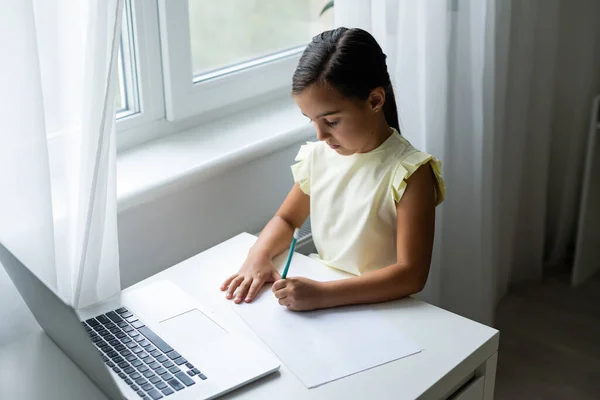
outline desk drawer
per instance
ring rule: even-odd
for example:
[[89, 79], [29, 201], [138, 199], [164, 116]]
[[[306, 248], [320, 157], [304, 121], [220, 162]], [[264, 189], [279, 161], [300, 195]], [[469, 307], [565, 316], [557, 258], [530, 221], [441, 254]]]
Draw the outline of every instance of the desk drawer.
[[467, 383], [462, 387], [453, 395], [448, 400], [481, 400], [483, 399], [485, 376], [481, 376], [475, 378]]

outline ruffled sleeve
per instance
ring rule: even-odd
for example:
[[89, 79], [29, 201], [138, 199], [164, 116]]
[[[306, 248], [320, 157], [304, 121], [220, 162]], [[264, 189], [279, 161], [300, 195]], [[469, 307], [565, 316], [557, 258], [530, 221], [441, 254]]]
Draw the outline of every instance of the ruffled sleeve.
[[446, 194], [445, 184], [441, 172], [441, 161], [429, 154], [419, 151], [414, 151], [402, 159], [397, 166], [392, 179], [392, 190], [395, 203], [399, 202], [407, 186], [407, 181], [414, 172], [418, 170], [419, 167], [428, 163], [430, 164], [437, 181], [436, 194], [436, 206], [442, 203]]
[[316, 142], [307, 142], [307, 145], [302, 145], [295, 159], [297, 163], [291, 166], [291, 169], [293, 174], [294, 180], [305, 194], [310, 195], [310, 179], [311, 175], [310, 166], [310, 158], [313, 149]]

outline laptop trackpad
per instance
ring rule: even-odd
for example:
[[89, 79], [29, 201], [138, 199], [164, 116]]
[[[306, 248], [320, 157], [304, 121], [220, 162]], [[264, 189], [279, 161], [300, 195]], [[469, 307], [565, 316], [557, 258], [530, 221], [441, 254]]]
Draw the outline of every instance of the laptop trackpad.
[[184, 313], [159, 322], [160, 330], [165, 333], [168, 337], [175, 338], [179, 341], [189, 339], [196, 343], [206, 344], [222, 337], [228, 333], [225, 330], [202, 312], [196, 309], [192, 309]]

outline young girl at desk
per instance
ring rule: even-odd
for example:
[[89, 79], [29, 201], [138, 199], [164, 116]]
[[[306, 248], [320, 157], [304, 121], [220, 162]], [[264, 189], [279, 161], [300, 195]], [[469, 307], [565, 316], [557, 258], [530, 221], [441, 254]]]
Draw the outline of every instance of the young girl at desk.
[[[302, 146], [292, 167], [295, 184], [273, 219], [267, 224], [238, 273], [228, 278], [221, 287], [229, 300], [251, 302], [265, 282], [274, 282], [272, 289], [280, 304], [292, 310], [310, 310], [351, 304], [384, 302], [414, 294], [422, 290], [428, 277], [434, 236], [435, 207], [443, 201], [445, 189], [440, 172], [441, 164], [437, 159], [416, 149], [400, 135], [396, 105], [384, 54], [375, 39], [366, 30], [339, 28], [316, 35], [304, 51], [293, 77], [293, 97], [299, 108], [314, 124], [319, 141]], [[328, 282], [320, 282], [302, 277], [281, 278], [272, 260], [290, 245], [294, 229], [301, 226], [310, 213], [313, 239], [321, 261], [326, 265], [356, 275], [351, 278]]]

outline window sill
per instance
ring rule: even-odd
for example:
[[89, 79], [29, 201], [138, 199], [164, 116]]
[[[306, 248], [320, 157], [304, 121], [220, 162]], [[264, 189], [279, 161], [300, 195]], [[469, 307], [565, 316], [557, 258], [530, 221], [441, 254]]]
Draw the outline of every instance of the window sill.
[[257, 108], [246, 110], [183, 132], [159, 139], [119, 153], [117, 159], [117, 182], [118, 210], [123, 211], [132, 207], [155, 199], [169, 193], [191, 185], [236, 167], [280, 150], [292, 144], [315, 137], [314, 129], [301, 114], [289, 96], [285, 100], [262, 105]]

